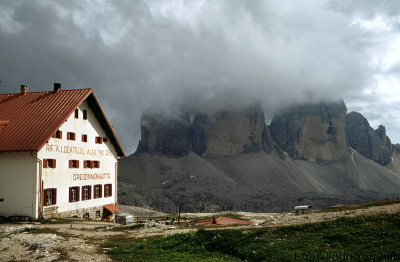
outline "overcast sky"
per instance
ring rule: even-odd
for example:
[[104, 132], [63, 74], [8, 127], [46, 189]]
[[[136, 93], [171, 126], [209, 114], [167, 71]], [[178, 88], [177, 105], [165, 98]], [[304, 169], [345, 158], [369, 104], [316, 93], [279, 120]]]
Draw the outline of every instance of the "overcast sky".
[[30, 91], [52, 90], [52, 82], [61, 82], [63, 89], [93, 88], [127, 153], [132, 153], [136, 148], [140, 133], [140, 115], [143, 110], [159, 110], [170, 116], [176, 116], [182, 108], [193, 110], [229, 108], [260, 102], [268, 114], [295, 103], [325, 101], [344, 98], [349, 111], [358, 111], [367, 117], [373, 127], [383, 124], [393, 142], [400, 142], [400, 16], [400, 1], [337, 1], [275, 1], [212, 0], [208, 1], [123, 0], [117, 1], [86, 0], [68, 1], [40, 1], [0, 0], [0, 93], [19, 92], [19, 84], [28, 84]]

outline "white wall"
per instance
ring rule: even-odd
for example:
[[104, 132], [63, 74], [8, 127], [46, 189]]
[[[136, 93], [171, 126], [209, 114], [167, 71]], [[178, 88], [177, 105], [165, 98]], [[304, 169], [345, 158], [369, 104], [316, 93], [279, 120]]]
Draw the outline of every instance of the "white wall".
[[37, 210], [36, 197], [38, 188], [36, 188], [37, 182], [37, 169], [38, 165], [36, 159], [32, 156], [30, 152], [4, 152], [0, 154], [0, 199], [4, 199], [4, 201], [0, 202], [0, 216], [22, 216], [37, 217]]
[[[62, 132], [62, 139], [51, 138], [38, 153], [39, 159], [56, 159], [56, 168], [43, 168], [43, 173], [44, 189], [49, 188], [57, 188], [57, 201], [56, 205], [59, 213], [76, 209], [93, 207], [108, 204], [115, 203], [116, 196], [115, 173], [115, 164], [117, 160], [117, 153], [110, 141], [100, 144], [95, 143], [95, 136], [107, 137], [104, 130], [101, 127], [94, 114], [85, 101], [79, 107], [79, 118], [75, 120], [74, 112], [60, 128]], [[99, 199], [94, 199], [94, 191], [93, 186], [91, 200], [82, 201], [82, 186], [88, 185], [92, 186], [100, 183], [103, 187], [103, 197]], [[80, 186], [80, 201], [69, 203], [69, 187]], [[84, 168], [84, 160], [95, 160], [100, 161], [100, 168]], [[112, 197], [104, 197], [104, 184], [112, 184]], [[86, 174], [105, 174], [104, 178], [92, 179], [83, 179]], [[69, 168], [69, 160], [79, 160], [79, 168]], [[67, 132], [74, 132], [76, 135], [76, 141], [67, 140]], [[81, 141], [81, 134], [87, 134], [88, 138], [87, 143]], [[83, 120], [83, 110], [87, 110], [88, 114], [88, 120]], [[82, 179], [75, 179], [79, 174], [83, 174]], [[43, 208], [51, 208], [52, 206]]]

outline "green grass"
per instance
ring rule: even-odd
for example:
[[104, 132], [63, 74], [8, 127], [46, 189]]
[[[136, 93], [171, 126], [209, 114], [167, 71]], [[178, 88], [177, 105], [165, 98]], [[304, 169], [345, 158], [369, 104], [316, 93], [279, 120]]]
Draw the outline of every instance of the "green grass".
[[400, 214], [387, 214], [374, 216], [362, 216], [351, 218], [343, 218], [333, 221], [311, 224], [283, 227], [272, 229], [267, 228], [246, 230], [200, 230], [194, 233], [178, 234], [166, 237], [134, 240], [135, 239], [118, 239], [107, 242], [103, 247], [110, 254], [112, 258], [118, 261], [247, 261], [325, 261], [330, 259], [336, 261], [383, 261], [381, 256], [392, 254], [395, 259], [390, 261], [400, 261]]
[[340, 211], [353, 210], [371, 207], [372, 206], [380, 206], [396, 204], [400, 203], [400, 199], [396, 198], [398, 199], [388, 199], [378, 200], [362, 203], [358, 203], [354, 204], [344, 205], [340, 207], [333, 207], [321, 210], [318, 212], [335, 212]]

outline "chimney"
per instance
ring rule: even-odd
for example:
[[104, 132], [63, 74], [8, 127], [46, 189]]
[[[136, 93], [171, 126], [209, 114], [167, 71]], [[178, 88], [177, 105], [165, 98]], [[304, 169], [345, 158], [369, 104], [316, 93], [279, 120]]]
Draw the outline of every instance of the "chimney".
[[23, 94], [28, 93], [28, 86], [26, 85], [20, 85], [20, 94]]
[[55, 92], [59, 92], [61, 89], [61, 84], [59, 83], [54, 83], [54, 90]]

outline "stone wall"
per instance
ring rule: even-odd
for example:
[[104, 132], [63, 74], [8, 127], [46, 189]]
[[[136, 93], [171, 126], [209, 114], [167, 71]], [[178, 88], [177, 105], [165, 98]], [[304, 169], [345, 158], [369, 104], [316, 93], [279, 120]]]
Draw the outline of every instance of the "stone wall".
[[[86, 208], [68, 211], [66, 212], [58, 212], [58, 211], [57, 207], [44, 208], [43, 213], [43, 215], [45, 219], [56, 218], [83, 218], [95, 220], [100, 220], [105, 218], [104, 210], [104, 206], [95, 206], [97, 207]], [[98, 213], [99, 217], [96, 215], [96, 212], [100, 212]]]

